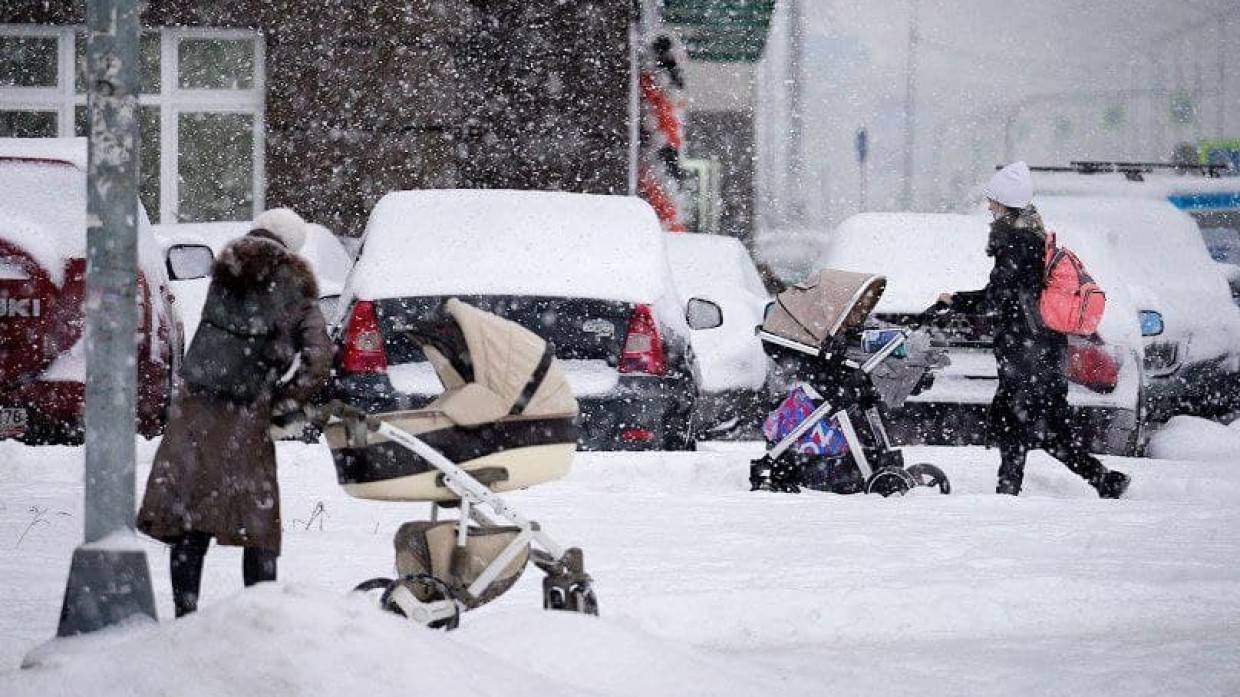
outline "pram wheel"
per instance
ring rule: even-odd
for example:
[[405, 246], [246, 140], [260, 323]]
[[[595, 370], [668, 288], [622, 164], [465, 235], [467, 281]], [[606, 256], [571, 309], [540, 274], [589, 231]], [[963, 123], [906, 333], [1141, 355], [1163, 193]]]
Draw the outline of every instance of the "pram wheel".
[[597, 596], [588, 582], [582, 582], [573, 584], [566, 589], [561, 586], [552, 586], [545, 589], [544, 594], [544, 608], [551, 610], [562, 610], [595, 616], [599, 615]]
[[427, 574], [417, 574], [403, 577], [390, 583], [380, 599], [380, 604], [382, 608], [433, 629], [453, 630], [459, 626], [460, 610], [449, 587], [439, 579]]
[[367, 593], [379, 590], [386, 590], [394, 581], [394, 579], [383, 577], [376, 577], [359, 583], [353, 590], [353, 592]]
[[917, 485], [917, 481], [905, 469], [897, 467], [884, 467], [874, 472], [866, 483], [865, 488], [866, 493], [876, 493], [885, 498], [896, 494], [903, 496], [911, 489]]
[[945, 473], [938, 467], [929, 463], [919, 463], [907, 468], [908, 474], [916, 481], [918, 486], [933, 488], [937, 487], [942, 495], [951, 494], [951, 485]]

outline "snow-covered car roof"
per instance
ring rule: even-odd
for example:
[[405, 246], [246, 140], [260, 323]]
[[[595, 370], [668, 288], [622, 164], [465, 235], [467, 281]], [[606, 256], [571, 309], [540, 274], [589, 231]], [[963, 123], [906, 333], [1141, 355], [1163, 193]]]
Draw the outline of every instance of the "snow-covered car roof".
[[1198, 194], [1224, 194], [1240, 192], [1240, 177], [1210, 177], [1188, 174], [1183, 175], [1152, 173], [1142, 174], [1141, 182], [1130, 180], [1122, 173], [1107, 173], [1085, 174], [1069, 172], [1036, 172], [1032, 173], [1035, 195], [1074, 195], [1166, 199], [1170, 197]]
[[668, 252], [677, 289], [683, 298], [700, 298], [716, 302], [722, 309], [723, 325], [718, 328], [691, 332], [691, 340], [701, 365], [703, 389], [709, 392], [735, 388], [757, 389], [765, 382], [767, 369], [766, 355], [754, 333], [754, 327], [761, 324], [763, 311], [769, 296], [745, 247], [736, 238], [703, 234], [673, 234], [667, 236]]
[[0, 138], [0, 156], [7, 157], [33, 159], [41, 159], [66, 162], [84, 171], [88, 168], [88, 142], [86, 138]]
[[1204, 359], [1229, 354], [1240, 344], [1240, 310], [1233, 302], [1227, 281], [1220, 264], [1211, 258], [1196, 224], [1191, 217], [1165, 200], [1092, 196], [1063, 196], [1041, 195], [1033, 199], [1048, 227], [1056, 230], [1081, 223], [1104, 229], [1117, 263], [1122, 265], [1133, 297], [1140, 309], [1155, 309], [1163, 315], [1165, 326], [1163, 340], [1190, 340], [1193, 357]]
[[[878, 273], [888, 277], [887, 287], [875, 310], [879, 313], [918, 313], [932, 305], [941, 293], [982, 289], [987, 282], [994, 261], [985, 252], [989, 235], [989, 220], [986, 216], [930, 213], [861, 213], [846, 219], [830, 236], [821, 266], [852, 271]], [[1077, 222], [1066, 222], [1055, 228], [1058, 238], [1079, 256], [1107, 294], [1107, 308], [1098, 333], [1109, 342], [1139, 347], [1140, 340], [1137, 310], [1127, 289], [1127, 274], [1115, 260], [1105, 229]]]
[[420, 190], [388, 193], [376, 204], [367, 224], [362, 251], [348, 281], [349, 294], [368, 299], [395, 297], [464, 294], [511, 294], [591, 298], [632, 302], [652, 302], [666, 293], [670, 276], [662, 230], [650, 205], [635, 197], [535, 191], [489, 190]]
[[[58, 285], [63, 281], [64, 261], [71, 258], [86, 258], [87, 191], [86, 186], [87, 140], [83, 138], [0, 138], [0, 166], [21, 168], [12, 176], [4, 176], [1, 184], [4, 194], [0, 198], [0, 219], [5, 222], [5, 236], [19, 244], [31, 255]], [[139, 202], [138, 251], [143, 272], [150, 279], [162, 282], [165, 276], [161, 250], [149, 232], [150, 224], [145, 211]], [[65, 176], [72, 176], [77, 181], [67, 185]]]
[[733, 290], [742, 290], [752, 295], [766, 297], [767, 293], [747, 250], [737, 239], [719, 235], [697, 234], [673, 234], [667, 236], [668, 252], [677, 288], [686, 299], [692, 297], [703, 297]]

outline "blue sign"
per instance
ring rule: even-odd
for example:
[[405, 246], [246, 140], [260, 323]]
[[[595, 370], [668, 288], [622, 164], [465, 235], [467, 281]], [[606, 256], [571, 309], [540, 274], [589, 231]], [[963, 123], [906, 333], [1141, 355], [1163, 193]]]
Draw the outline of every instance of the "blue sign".
[[1167, 199], [1178, 208], [1188, 211], [1230, 210], [1240, 209], [1240, 192], [1227, 192], [1171, 195]]

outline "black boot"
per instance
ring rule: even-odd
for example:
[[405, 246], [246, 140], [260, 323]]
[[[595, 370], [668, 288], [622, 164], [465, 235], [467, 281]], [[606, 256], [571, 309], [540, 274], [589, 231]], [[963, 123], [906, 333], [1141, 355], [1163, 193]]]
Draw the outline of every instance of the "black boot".
[[1130, 477], [1122, 472], [1111, 470], [1102, 475], [1101, 477], [1091, 483], [1097, 491], [1100, 497], [1106, 499], [1116, 499], [1121, 498], [1128, 488], [1131, 482]]
[[170, 573], [175, 612], [177, 619], [196, 611], [205, 556], [210, 542], [210, 536], [199, 532], [191, 531], [174, 541], [170, 551]]
[[1023, 444], [1015, 443], [1005, 443], [1000, 445], [1001, 464], [998, 473], [998, 481], [996, 493], [1002, 495], [1018, 496], [1022, 488], [1024, 469], [1027, 457], [1027, 449]]

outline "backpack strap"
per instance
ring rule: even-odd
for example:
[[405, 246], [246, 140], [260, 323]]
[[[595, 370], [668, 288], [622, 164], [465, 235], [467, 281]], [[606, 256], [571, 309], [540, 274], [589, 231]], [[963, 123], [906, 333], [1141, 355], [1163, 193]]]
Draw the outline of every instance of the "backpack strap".
[[1049, 230], [1045, 232], [1046, 248], [1044, 258], [1045, 262], [1044, 267], [1043, 279], [1044, 285], [1048, 284], [1053, 271], [1064, 258], [1066, 255], [1065, 250], [1057, 244], [1054, 232]]

